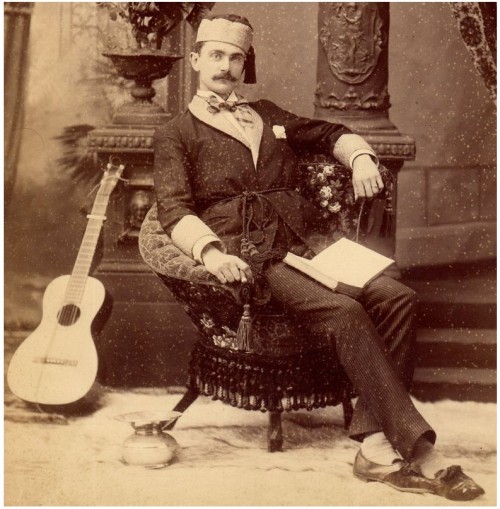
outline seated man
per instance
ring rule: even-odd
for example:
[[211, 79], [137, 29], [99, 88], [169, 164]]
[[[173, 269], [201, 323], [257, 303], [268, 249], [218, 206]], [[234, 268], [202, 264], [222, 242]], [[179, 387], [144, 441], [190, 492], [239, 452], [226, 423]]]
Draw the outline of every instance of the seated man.
[[435, 432], [415, 408], [408, 394], [413, 374], [411, 352], [415, 338], [414, 315], [414, 291], [383, 275], [367, 286], [358, 300], [328, 289], [282, 262], [283, 253], [290, 251], [303, 255], [314, 253], [317, 247], [310, 234], [315, 228], [316, 208], [295, 191], [298, 168], [297, 156], [313, 151], [332, 155], [351, 170], [356, 197], [371, 198], [383, 188], [375, 154], [367, 143], [342, 125], [298, 117], [265, 100], [249, 103], [234, 92], [243, 74], [246, 82], [254, 82], [253, 29], [245, 18], [233, 15], [220, 15], [204, 19], [200, 25], [194, 50], [190, 56], [192, 66], [199, 75], [199, 89], [186, 110], [155, 132], [155, 185], [159, 221], [176, 246], [203, 265], [224, 284], [247, 282], [264, 286], [283, 307], [300, 320], [311, 341], [326, 342], [333, 348], [359, 395], [349, 435], [362, 444], [354, 463], [354, 474], [364, 480], [383, 482], [402, 491], [434, 493], [455, 500], [470, 500], [485, 492], [457, 466], [445, 466], [434, 451]]

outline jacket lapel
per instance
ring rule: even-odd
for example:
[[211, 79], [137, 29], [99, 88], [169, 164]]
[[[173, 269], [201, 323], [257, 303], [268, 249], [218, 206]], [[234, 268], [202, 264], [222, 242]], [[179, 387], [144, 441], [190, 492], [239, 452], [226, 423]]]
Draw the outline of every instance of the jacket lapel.
[[251, 147], [252, 155], [255, 167], [257, 168], [257, 163], [259, 155], [262, 138], [263, 130], [263, 122], [260, 116], [256, 111], [249, 107], [250, 112], [251, 111], [253, 119], [253, 127], [246, 130], [247, 135], [251, 142]]
[[217, 129], [234, 138], [242, 143], [251, 150], [251, 146], [249, 140], [223, 115], [219, 113], [212, 113], [207, 110], [207, 102], [202, 98], [198, 96], [194, 96], [188, 107], [189, 111], [197, 118], [203, 122]]

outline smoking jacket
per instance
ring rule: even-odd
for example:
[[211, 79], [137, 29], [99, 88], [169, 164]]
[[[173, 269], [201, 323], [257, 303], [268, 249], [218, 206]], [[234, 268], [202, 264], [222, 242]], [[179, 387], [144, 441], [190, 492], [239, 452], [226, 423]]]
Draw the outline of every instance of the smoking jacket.
[[[210, 113], [205, 99], [195, 96], [188, 109], [166, 124], [157, 129], [154, 138], [155, 161], [154, 168], [154, 179], [159, 221], [165, 231], [186, 254], [193, 256], [192, 249], [198, 238], [208, 235], [221, 240], [220, 248], [231, 254], [240, 255], [240, 242], [246, 228], [251, 240], [260, 252], [273, 247], [302, 254], [308, 249], [315, 251], [318, 247], [309, 235], [318, 229], [318, 209], [295, 190], [298, 182], [298, 157], [310, 152], [332, 154], [339, 137], [352, 132], [344, 126], [320, 120], [299, 117], [266, 100], [250, 103], [256, 122], [251, 131], [258, 141], [252, 145], [221, 113]], [[348, 161], [356, 147], [349, 147], [344, 157]]]

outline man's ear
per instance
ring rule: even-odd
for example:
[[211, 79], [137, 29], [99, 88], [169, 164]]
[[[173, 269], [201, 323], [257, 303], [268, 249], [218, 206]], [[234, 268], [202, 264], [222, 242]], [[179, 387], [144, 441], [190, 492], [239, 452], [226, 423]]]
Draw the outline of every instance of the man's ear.
[[199, 70], [198, 62], [199, 58], [199, 54], [195, 52], [191, 52], [189, 56], [191, 65], [192, 65], [192, 67], [197, 73]]

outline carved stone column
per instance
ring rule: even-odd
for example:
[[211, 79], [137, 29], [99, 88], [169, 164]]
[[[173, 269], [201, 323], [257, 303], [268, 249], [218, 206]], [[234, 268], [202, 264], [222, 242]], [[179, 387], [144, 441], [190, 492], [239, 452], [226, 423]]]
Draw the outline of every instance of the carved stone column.
[[[388, 52], [390, 12], [388, 3], [349, 2], [327, 3], [319, 2], [319, 35], [315, 113], [316, 117], [343, 124], [362, 136], [371, 144], [383, 164], [394, 173], [397, 181], [397, 174], [406, 160], [413, 160], [415, 156], [415, 141], [409, 136], [401, 134], [389, 118], [390, 98], [388, 90]], [[395, 248], [395, 220], [389, 242], [385, 243], [383, 250], [393, 255]], [[396, 211], [396, 199], [393, 205]]]

